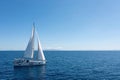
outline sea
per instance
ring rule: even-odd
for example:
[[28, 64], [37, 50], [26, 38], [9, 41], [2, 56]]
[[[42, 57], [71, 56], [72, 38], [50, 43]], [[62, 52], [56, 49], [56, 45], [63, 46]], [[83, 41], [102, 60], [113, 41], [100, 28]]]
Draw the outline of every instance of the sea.
[[[45, 56], [47, 61], [46, 65], [41, 66], [25, 67], [14, 68], [13, 63], [14, 59], [16, 58], [20, 58], [23, 56], [24, 52], [25, 51], [0, 51], [0, 80], [120, 80], [120, 51], [44, 51]], [[36, 54], [38, 52], [35, 52], [35, 56]]]

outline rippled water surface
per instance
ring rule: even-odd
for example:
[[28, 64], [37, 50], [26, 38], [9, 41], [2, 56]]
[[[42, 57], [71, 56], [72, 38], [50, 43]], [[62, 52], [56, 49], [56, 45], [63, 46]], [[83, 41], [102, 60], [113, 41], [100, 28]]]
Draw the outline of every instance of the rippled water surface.
[[27, 67], [14, 68], [13, 66], [13, 62], [14, 58], [17, 58], [22, 57], [24, 52], [22, 51], [0, 51], [0, 80], [120, 80], [120, 51], [44, 51], [47, 60], [47, 64], [45, 66]]

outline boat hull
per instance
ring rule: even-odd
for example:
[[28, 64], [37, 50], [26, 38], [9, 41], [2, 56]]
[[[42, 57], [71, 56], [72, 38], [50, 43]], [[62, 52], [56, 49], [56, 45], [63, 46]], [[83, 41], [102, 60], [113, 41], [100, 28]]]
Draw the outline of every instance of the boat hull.
[[35, 60], [23, 59], [15, 59], [14, 62], [14, 67], [29, 66], [39, 66], [47, 64], [46, 63], [46, 61]]

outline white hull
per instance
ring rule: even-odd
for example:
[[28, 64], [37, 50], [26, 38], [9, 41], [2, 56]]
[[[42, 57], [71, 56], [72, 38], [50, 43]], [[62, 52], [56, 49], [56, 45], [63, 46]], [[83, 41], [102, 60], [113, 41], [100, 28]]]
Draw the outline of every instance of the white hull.
[[45, 65], [46, 63], [46, 61], [35, 60], [23, 59], [15, 59], [14, 62], [14, 67], [25, 66], [36, 66]]

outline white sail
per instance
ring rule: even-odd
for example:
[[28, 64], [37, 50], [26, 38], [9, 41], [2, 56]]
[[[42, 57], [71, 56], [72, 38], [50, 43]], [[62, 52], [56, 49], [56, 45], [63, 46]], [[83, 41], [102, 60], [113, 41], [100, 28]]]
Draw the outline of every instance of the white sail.
[[[42, 49], [38, 35], [37, 35], [37, 39], [38, 39], [38, 60], [43, 60], [44, 61], [45, 60], [45, 57]], [[36, 33], [37, 34], [37, 33]]]
[[30, 39], [25, 52], [24, 55], [25, 58], [33, 58], [34, 50], [34, 26], [32, 30], [32, 35]]

